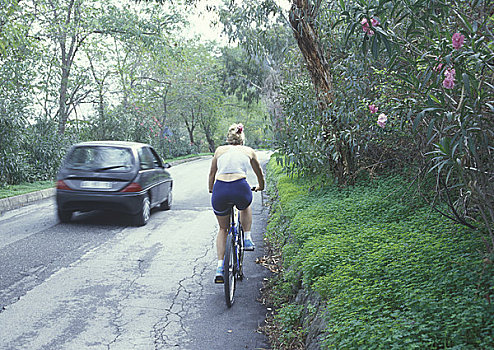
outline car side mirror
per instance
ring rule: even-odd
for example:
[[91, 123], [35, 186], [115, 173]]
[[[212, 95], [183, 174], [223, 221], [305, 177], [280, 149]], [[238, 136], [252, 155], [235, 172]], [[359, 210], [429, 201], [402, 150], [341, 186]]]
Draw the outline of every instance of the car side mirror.
[[172, 167], [173, 166], [169, 163], [167, 162], [165, 163], [164, 164], [164, 168], [167, 169]]

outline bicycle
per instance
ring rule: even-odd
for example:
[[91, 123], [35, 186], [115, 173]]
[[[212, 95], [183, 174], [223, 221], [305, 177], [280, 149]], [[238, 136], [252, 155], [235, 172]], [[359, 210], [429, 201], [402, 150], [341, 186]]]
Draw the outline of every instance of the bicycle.
[[[243, 279], [244, 236], [244, 232], [240, 220], [240, 211], [233, 205], [232, 205], [230, 217], [230, 225], [226, 241], [225, 252], [223, 264], [224, 267], [223, 274], [226, 303], [229, 308], [233, 305], [236, 286], [236, 282]], [[251, 190], [256, 192], [256, 187], [252, 187]]]

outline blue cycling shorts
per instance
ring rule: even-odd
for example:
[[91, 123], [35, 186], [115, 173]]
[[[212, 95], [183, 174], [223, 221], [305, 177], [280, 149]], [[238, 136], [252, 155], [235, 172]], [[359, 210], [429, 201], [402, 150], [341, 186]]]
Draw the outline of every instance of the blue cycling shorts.
[[251, 189], [246, 179], [245, 178], [237, 180], [231, 182], [227, 182], [218, 180], [214, 183], [211, 202], [212, 204], [214, 213], [218, 216], [225, 216], [230, 214], [232, 205], [234, 205], [240, 210], [246, 209], [251, 203], [253, 198]]

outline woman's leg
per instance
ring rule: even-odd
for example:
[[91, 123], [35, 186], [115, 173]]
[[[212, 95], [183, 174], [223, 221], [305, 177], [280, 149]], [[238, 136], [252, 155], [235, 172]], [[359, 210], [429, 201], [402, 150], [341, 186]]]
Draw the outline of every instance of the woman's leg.
[[224, 216], [216, 216], [219, 226], [220, 226], [217, 237], [216, 244], [218, 260], [223, 260], [225, 251], [226, 239], [228, 231], [229, 225], [229, 221], [230, 217], [231, 216], [228, 215]]
[[255, 245], [253, 241], [251, 236], [252, 216], [252, 208], [250, 204], [245, 210], [239, 211], [241, 212], [240, 219], [245, 234], [244, 241], [244, 250], [248, 251], [252, 251], [255, 249]]
[[252, 221], [252, 208], [250, 204], [246, 209], [240, 211], [241, 215], [240, 214], [240, 219], [244, 232], [251, 231]]

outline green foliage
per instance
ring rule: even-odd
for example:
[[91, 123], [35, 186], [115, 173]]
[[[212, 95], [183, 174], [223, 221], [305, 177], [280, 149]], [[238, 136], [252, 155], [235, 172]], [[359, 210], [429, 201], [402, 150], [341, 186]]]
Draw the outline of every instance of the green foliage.
[[280, 328], [280, 331], [278, 335], [277, 342], [281, 348], [290, 349], [295, 349], [299, 340], [304, 338], [306, 330], [302, 326], [302, 317], [303, 305], [287, 304], [281, 308], [279, 313], [275, 315], [275, 322], [277, 322]]
[[13, 56], [20, 57], [24, 55], [27, 48], [29, 48], [29, 41], [24, 34], [25, 30], [25, 25], [24, 21], [28, 22], [30, 20], [22, 16], [21, 7], [18, 0], [0, 0], [0, 61], [3, 61], [4, 57]]
[[[371, 83], [378, 87], [365, 97], [388, 115], [393, 135], [389, 140], [396, 143], [398, 131], [413, 135], [415, 148], [425, 156], [417, 158], [424, 169], [436, 177], [437, 188], [434, 200], [438, 200], [447, 205], [448, 216], [458, 222], [471, 226], [482, 225], [486, 236], [486, 251], [490, 252], [494, 249], [493, 214], [493, 173], [494, 163], [490, 153], [494, 140], [492, 132], [494, 126], [492, 118], [487, 117], [493, 112], [492, 105], [494, 94], [491, 83], [494, 76], [493, 53], [491, 47], [494, 40], [493, 32], [494, 24], [491, 17], [494, 6], [491, 2], [479, 1], [427, 1], [413, 2], [393, 1], [346, 2], [339, 8], [348, 28], [346, 38], [350, 41], [360, 40], [363, 54], [368, 57], [378, 73], [371, 75]], [[360, 22], [364, 19], [380, 21], [373, 28], [373, 35], [365, 34]], [[381, 67], [386, 71], [384, 76], [380, 72]], [[454, 37], [463, 39], [455, 42]]]
[[271, 240], [276, 236], [275, 244], [283, 243], [283, 274], [277, 278], [278, 286], [274, 289], [279, 301], [278, 321], [284, 324], [291, 324], [298, 306], [288, 303], [297, 292], [296, 287], [301, 285], [318, 293], [323, 299], [328, 314], [323, 347], [328, 349], [382, 348], [386, 349], [463, 348], [467, 349], [490, 348], [494, 345], [494, 308], [490, 301], [494, 296], [494, 265], [491, 258], [482, 259], [482, 245], [478, 237], [479, 232], [452, 223], [436, 212], [411, 188], [403, 187], [404, 176], [382, 177], [357, 181], [355, 185], [342, 188], [332, 184], [309, 190], [309, 181], [286, 177], [272, 159], [268, 168], [270, 181], [275, 181], [277, 197], [273, 222], [269, 224], [267, 237]]
[[229, 94], [233, 94], [240, 100], [250, 103], [259, 101], [261, 95], [261, 91], [266, 75], [267, 67], [264, 67], [260, 61], [254, 57], [249, 57], [246, 52], [240, 48], [223, 48], [221, 57], [224, 69], [221, 75], [221, 82], [224, 93]]
[[24, 181], [30, 181], [32, 182], [50, 180], [54, 179], [67, 149], [76, 140], [69, 133], [62, 135], [57, 132], [57, 124], [53, 120], [49, 120], [38, 118], [34, 124], [28, 127], [24, 142], [22, 148], [26, 155], [25, 163], [30, 167], [24, 171]]
[[[27, 162], [28, 154], [21, 148], [25, 139], [27, 120], [29, 116], [28, 109], [30, 88], [29, 81], [33, 75], [30, 65], [30, 58], [29, 53], [32, 48], [26, 44], [22, 49], [10, 45], [11, 38], [3, 38], [10, 33], [7, 29], [14, 24], [8, 22], [0, 31], [0, 41], [5, 40], [9, 41], [9, 45], [4, 48], [11, 60], [7, 60], [0, 52], [0, 149], [0, 186], [7, 184], [11, 184], [27, 180], [25, 173], [29, 168]], [[5, 8], [1, 8], [0, 12], [8, 9], [13, 10], [13, 3]], [[0, 45], [0, 51], [2, 51], [1, 44]]]
[[253, 0], [247, 0], [240, 2], [224, 2], [217, 10], [219, 15], [219, 19], [223, 26], [223, 31], [228, 37], [230, 41], [239, 43], [241, 47], [247, 51], [250, 57], [255, 57], [263, 63], [263, 70], [266, 65], [274, 66], [285, 59], [287, 50], [295, 44], [290, 29], [283, 25], [285, 20], [283, 10], [279, 4], [274, 1], [269, 0], [260, 2]]
[[[266, 114], [263, 102], [254, 100], [259, 94], [252, 84], [240, 93], [249, 100], [250, 104], [222, 92], [221, 76], [224, 72], [232, 73], [229, 78], [239, 72], [242, 79], [251, 79], [247, 76], [255, 71], [255, 58], [247, 66], [241, 63], [245, 54], [241, 49], [225, 48], [221, 52], [211, 43], [202, 43], [195, 39], [184, 39], [182, 34], [186, 21], [182, 4], [161, 5], [151, 2], [139, 5], [117, 6], [110, 1], [82, 0], [70, 5], [63, 1], [27, 1], [24, 6], [18, 6], [18, 2], [6, 0], [0, 8], [1, 25], [0, 38], [0, 185], [53, 178], [67, 146], [77, 141], [100, 140], [124, 140], [151, 143], [164, 158], [169, 158], [212, 151], [222, 143], [229, 123], [244, 122], [249, 145], [255, 147], [266, 145]], [[261, 74], [252, 81], [257, 86], [263, 78]], [[234, 68], [225, 66], [233, 56]], [[55, 33], [63, 33], [62, 38]]]

